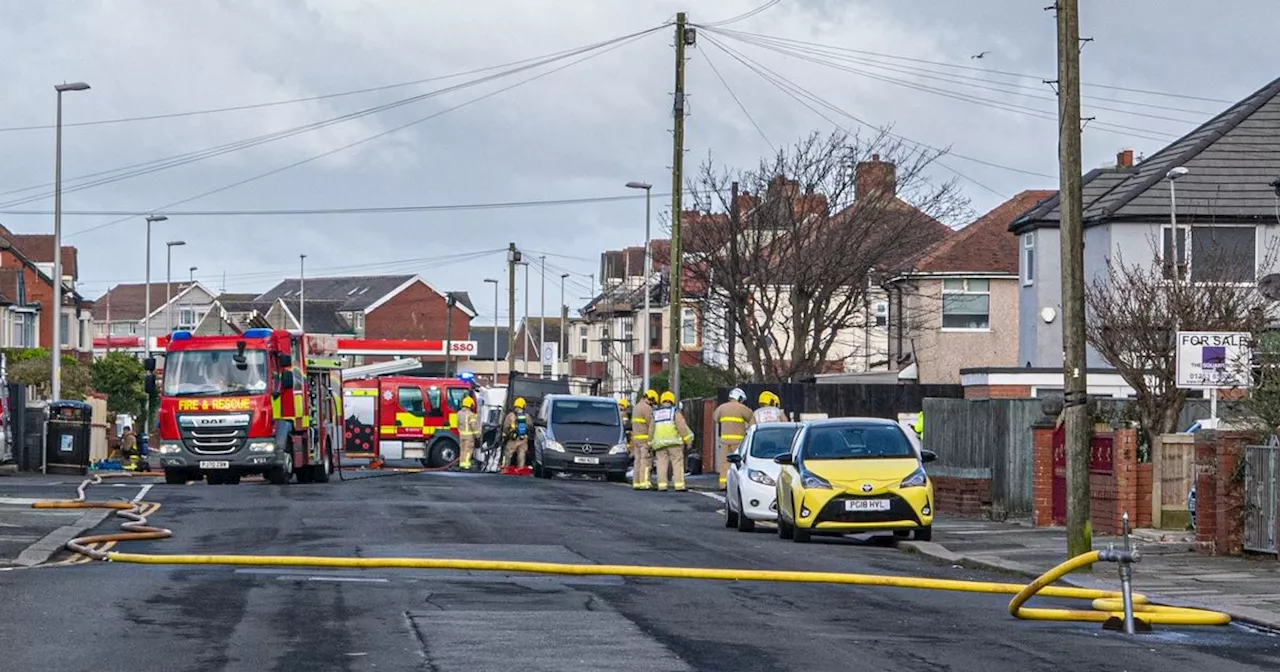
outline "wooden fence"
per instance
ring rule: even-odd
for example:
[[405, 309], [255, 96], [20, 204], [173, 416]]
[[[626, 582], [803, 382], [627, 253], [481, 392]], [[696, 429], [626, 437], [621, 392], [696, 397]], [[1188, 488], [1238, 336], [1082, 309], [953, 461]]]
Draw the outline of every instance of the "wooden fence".
[[1020, 516], [1030, 515], [1033, 507], [1032, 477], [1033, 473], [1032, 424], [1042, 416], [1041, 401], [1037, 399], [994, 400], [924, 399], [925, 425], [924, 447], [938, 454], [939, 460], [928, 468], [934, 477], [990, 480], [992, 512]]

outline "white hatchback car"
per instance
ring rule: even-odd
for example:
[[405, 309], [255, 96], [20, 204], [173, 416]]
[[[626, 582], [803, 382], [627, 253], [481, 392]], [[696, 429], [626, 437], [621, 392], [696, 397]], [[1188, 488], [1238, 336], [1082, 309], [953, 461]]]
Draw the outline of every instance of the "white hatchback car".
[[776, 481], [782, 467], [773, 461], [778, 455], [790, 452], [793, 439], [803, 423], [777, 422], [754, 425], [749, 428], [738, 450], [728, 456], [729, 468], [726, 478], [726, 527], [736, 527], [739, 531], [752, 532], [757, 521], [773, 521], [777, 519], [776, 495]]

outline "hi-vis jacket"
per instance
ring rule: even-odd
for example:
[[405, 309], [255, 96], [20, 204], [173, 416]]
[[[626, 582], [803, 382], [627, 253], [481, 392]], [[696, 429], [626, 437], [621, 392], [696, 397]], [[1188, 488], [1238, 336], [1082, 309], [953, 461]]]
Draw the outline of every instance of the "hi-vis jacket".
[[467, 442], [474, 443], [480, 439], [481, 433], [481, 429], [477, 414], [472, 409], [464, 408], [457, 412], [458, 431], [461, 441], [465, 443]]
[[653, 410], [653, 448], [657, 450], [678, 446], [691, 442], [694, 437], [682, 413], [675, 407], [664, 407]]
[[642, 398], [634, 404], [630, 419], [631, 429], [631, 438], [634, 443], [642, 445], [648, 444], [651, 440], [652, 423], [654, 410], [647, 399]]
[[763, 406], [755, 410], [754, 415], [754, 420], [756, 424], [772, 422], [781, 422], [785, 421], [785, 416], [780, 408], [770, 406]]
[[756, 423], [751, 410], [743, 404], [733, 399], [715, 408], [713, 417], [718, 429], [720, 441], [734, 443], [742, 441], [748, 427]]

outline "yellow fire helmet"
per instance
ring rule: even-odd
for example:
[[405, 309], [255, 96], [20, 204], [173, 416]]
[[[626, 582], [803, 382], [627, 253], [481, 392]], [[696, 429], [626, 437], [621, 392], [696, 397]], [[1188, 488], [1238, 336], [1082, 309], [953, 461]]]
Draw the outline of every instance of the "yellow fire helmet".
[[645, 397], [649, 402], [654, 403], [659, 403], [659, 395], [654, 389], [650, 389], [645, 392]]
[[664, 391], [661, 395], [660, 399], [660, 403], [665, 404], [669, 404], [674, 405], [676, 402], [676, 398], [674, 394], [670, 391]]
[[767, 390], [761, 392], [758, 398], [758, 404], [761, 406], [769, 406], [772, 402], [773, 394]]
[[618, 404], [621, 409], [626, 409], [630, 407], [630, 402], [626, 397], [618, 399]]
[[526, 405], [525, 398], [519, 397], [514, 400], [513, 407], [517, 409], [524, 409]]
[[473, 408], [475, 404], [473, 398], [469, 396], [465, 396], [462, 401], [462, 406], [465, 408]]

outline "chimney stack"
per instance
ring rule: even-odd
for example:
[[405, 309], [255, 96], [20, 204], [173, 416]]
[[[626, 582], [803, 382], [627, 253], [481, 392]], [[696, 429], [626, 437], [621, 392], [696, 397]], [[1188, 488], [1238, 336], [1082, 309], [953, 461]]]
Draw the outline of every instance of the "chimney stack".
[[872, 196], [876, 193], [882, 193], [891, 196], [896, 195], [896, 167], [893, 163], [880, 161], [880, 154], [873, 154], [870, 161], [859, 162], [855, 169], [855, 198], [859, 200]]
[[1116, 166], [1119, 169], [1125, 169], [1134, 167], [1134, 150], [1126, 148], [1117, 153]]

